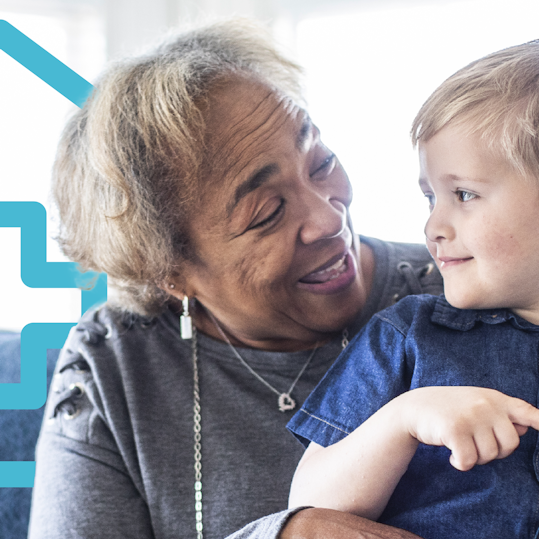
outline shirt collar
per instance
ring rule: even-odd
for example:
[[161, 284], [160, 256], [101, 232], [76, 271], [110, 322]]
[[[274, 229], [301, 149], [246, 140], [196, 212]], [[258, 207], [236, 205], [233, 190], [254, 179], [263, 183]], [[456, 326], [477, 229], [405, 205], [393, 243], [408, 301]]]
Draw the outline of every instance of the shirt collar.
[[448, 303], [443, 294], [437, 300], [431, 317], [431, 321], [439, 325], [462, 331], [467, 331], [471, 329], [479, 322], [492, 325], [508, 322], [519, 329], [539, 332], [539, 327], [529, 322], [507, 309], [486, 309], [482, 310], [466, 309], [466, 310], [455, 308]]

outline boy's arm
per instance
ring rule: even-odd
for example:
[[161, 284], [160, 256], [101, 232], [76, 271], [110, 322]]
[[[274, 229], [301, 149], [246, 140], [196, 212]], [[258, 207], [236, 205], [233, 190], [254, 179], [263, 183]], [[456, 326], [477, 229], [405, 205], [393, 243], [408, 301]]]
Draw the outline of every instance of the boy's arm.
[[508, 456], [519, 445], [519, 436], [523, 435], [529, 426], [539, 430], [539, 410], [522, 400], [510, 397], [492, 389], [469, 387], [426, 387], [410, 391], [394, 399], [374, 414], [346, 438], [326, 448], [311, 443], [299, 465], [293, 480], [289, 503], [290, 507], [308, 505], [351, 512], [372, 519], [379, 517], [413, 456], [419, 442], [439, 446], [446, 445], [452, 452], [450, 462], [456, 468], [463, 471], [471, 469], [475, 464], [484, 464], [492, 460]]
[[374, 520], [380, 516], [400, 479], [406, 470], [411, 459], [415, 453], [418, 443], [403, 426], [398, 404], [399, 397], [379, 410], [348, 436], [340, 441], [325, 448], [313, 442], [310, 443], [299, 464], [293, 479], [289, 501], [289, 507], [305, 506], [309, 505], [348, 512]]

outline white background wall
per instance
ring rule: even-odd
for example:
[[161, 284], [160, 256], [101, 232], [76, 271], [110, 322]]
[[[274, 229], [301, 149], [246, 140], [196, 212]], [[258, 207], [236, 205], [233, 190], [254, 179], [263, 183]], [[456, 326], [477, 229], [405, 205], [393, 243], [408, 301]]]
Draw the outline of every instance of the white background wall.
[[[355, 199], [352, 209], [357, 231], [397, 241], [423, 241], [422, 227], [428, 211], [416, 185], [417, 172], [416, 157], [409, 144], [408, 133], [415, 112], [432, 90], [449, 75], [471, 60], [503, 47], [539, 37], [539, 1], [533, 0], [187, 0], [0, 0], [0, 18], [5, 18], [84, 77], [93, 81], [107, 59], [138, 51], [169, 28], [211, 16], [247, 15], [264, 21], [307, 69], [307, 88], [310, 112], [328, 145], [339, 155], [354, 185]], [[56, 143], [65, 118], [72, 105], [0, 51], [0, 200], [37, 200], [47, 205], [48, 181]], [[19, 229], [0, 229], [0, 329], [18, 329], [30, 322], [76, 321], [80, 310], [80, 293], [73, 290], [31, 290], [20, 283]], [[48, 246], [48, 260], [63, 260], [51, 240]], [[51, 220], [49, 226], [52, 234], [55, 223]]]

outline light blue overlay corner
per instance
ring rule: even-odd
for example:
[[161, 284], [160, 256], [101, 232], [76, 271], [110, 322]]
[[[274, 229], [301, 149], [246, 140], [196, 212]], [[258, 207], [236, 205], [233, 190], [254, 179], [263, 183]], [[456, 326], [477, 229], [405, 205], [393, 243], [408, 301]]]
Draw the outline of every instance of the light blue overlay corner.
[[6, 21], [0, 19], [0, 50], [2, 50], [12, 58], [76, 105], [82, 107], [93, 89], [91, 84], [52, 55]]
[[[21, 278], [24, 284], [33, 288], [81, 288], [81, 314], [91, 307], [105, 301], [107, 296], [106, 275], [93, 272], [81, 273], [77, 264], [70, 262], [46, 262], [46, 212], [44, 207], [36, 202], [0, 202], [0, 227], [17, 227], [21, 229]], [[21, 383], [0, 383], [0, 409], [35, 409], [43, 406], [46, 399], [46, 348], [61, 348], [72, 324], [50, 323], [48, 324], [29, 324], [23, 328], [21, 336]]]
[[[21, 279], [25, 285], [35, 288], [81, 288], [81, 314], [94, 305], [105, 302], [107, 297], [107, 275], [93, 272], [81, 272], [77, 264], [66, 262], [46, 262], [46, 210], [40, 203], [29, 202], [0, 202], [0, 227], [17, 227], [21, 229]], [[39, 409], [45, 403], [47, 390], [46, 383], [46, 352], [48, 348], [62, 348], [73, 323], [31, 323], [24, 327], [21, 334], [21, 383], [0, 383], [0, 409]], [[6, 21], [0, 19], [0, 49], [76, 105], [82, 107], [93, 90], [92, 85]], [[0, 461], [0, 487], [33, 487], [35, 471], [35, 461], [17, 462]]]
[[34, 481], [36, 465], [35, 461], [0, 461], [0, 488], [32, 488], [34, 485]]

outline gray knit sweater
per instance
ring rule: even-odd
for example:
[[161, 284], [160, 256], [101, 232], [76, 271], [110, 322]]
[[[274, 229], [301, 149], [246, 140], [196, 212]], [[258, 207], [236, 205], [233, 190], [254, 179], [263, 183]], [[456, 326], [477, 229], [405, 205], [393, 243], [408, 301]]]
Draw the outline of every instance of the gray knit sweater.
[[[180, 339], [178, 318], [169, 310], [154, 320], [122, 315], [107, 305], [86, 315], [72, 332], [61, 354], [51, 388], [37, 450], [37, 465], [29, 539], [85, 538], [106, 539], [175, 539], [196, 537], [195, 526], [193, 424], [193, 379], [191, 342]], [[198, 346], [202, 415], [202, 455], [204, 539], [221, 539], [233, 533], [235, 539], [275, 539], [289, 514], [286, 510], [289, 484], [304, 448], [284, 429], [293, 412], [279, 412], [276, 395], [257, 380], [222, 343], [199, 334]], [[418, 292], [441, 293], [441, 278], [436, 270], [427, 269], [430, 258], [425, 247], [361, 238], [374, 249], [376, 265], [373, 287], [366, 307], [352, 329], [354, 334], [373, 314], [404, 295]], [[287, 391], [311, 352], [282, 353], [243, 349], [239, 351], [252, 367], [275, 388]], [[317, 350], [309, 366], [291, 393], [299, 407], [339, 353], [342, 345], [336, 340]]]

